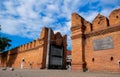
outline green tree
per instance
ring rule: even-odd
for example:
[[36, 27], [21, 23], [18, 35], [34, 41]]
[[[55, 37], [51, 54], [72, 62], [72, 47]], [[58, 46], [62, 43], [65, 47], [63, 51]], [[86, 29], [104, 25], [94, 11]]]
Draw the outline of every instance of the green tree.
[[[5, 50], [5, 49], [10, 47], [12, 45], [10, 44], [11, 40], [6, 37], [1, 36], [1, 32], [0, 34], [0, 52], [6, 51]], [[0, 33], [1, 31], [1, 25], [0, 27]]]
[[11, 43], [11, 40], [5, 37], [1, 37], [0, 40], [0, 52], [3, 52], [5, 49], [10, 47], [11, 46], [10, 41]]

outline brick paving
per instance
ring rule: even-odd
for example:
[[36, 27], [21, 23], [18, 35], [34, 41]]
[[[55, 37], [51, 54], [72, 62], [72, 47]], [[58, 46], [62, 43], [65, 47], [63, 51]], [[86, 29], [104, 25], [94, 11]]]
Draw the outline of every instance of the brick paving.
[[16, 69], [13, 71], [9, 70], [11, 69], [4, 70], [0, 69], [0, 77], [120, 77], [120, 73], [113, 73], [99, 72], [84, 72], [76, 71], [62, 70], [30, 70], [26, 69], [22, 70], [18, 69], [20, 70]]

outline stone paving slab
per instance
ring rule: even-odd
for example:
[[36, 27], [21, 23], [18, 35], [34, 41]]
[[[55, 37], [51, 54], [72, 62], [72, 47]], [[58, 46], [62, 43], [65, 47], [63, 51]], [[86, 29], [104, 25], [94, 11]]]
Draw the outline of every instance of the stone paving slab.
[[112, 73], [98, 72], [84, 72], [76, 71], [62, 70], [30, 70], [26, 69], [22, 70], [18, 69], [20, 70], [16, 69], [14, 71], [8, 70], [10, 69], [5, 70], [1, 70], [0, 68], [0, 77], [120, 77], [120, 73]]

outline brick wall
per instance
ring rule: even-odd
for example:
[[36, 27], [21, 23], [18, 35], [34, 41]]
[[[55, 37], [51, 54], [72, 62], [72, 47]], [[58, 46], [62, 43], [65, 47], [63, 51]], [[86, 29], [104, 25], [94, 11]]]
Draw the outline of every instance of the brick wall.
[[[84, 70], [93, 71], [105, 71], [120, 72], [119, 64], [118, 63], [120, 60], [120, 27], [120, 9], [115, 9], [117, 10], [113, 10], [110, 15], [109, 18], [106, 18], [105, 16], [98, 14], [95, 18], [92, 23], [91, 23], [87, 21], [76, 13], [73, 13], [72, 16], [72, 23], [71, 21], [72, 27], [71, 26], [72, 35], [72, 68], [73, 70], [77, 70], [86, 71]], [[113, 44], [113, 48], [100, 49], [96, 50], [93, 48], [95, 48], [94, 43], [95, 40], [98, 40], [106, 38], [111, 36]]]
[[30, 64], [32, 64], [32, 68], [45, 68], [46, 57], [47, 41], [47, 32], [48, 34], [47, 30], [48, 32], [47, 28], [44, 28], [41, 33], [40, 38], [35, 40], [31, 42], [20, 46], [10, 50], [11, 51], [9, 51], [5, 53], [1, 54], [0, 62], [0, 66], [5, 67], [12, 67], [19, 68], [21, 67], [22, 59], [26, 60], [25, 61], [24, 65], [25, 67], [23, 68], [30, 68]]
[[[32, 68], [37, 69], [41, 69], [46, 68], [46, 61], [47, 49], [48, 33], [48, 28], [43, 28], [42, 32], [41, 33], [40, 38], [39, 38], [28, 43], [17, 47], [10, 50], [10, 51], [2, 53], [1, 55], [0, 53], [0, 66], [3, 67], [10, 67], [21, 68], [21, 64], [23, 59], [24, 59], [24, 68], [30, 68], [31, 65], [29, 64], [32, 64]], [[67, 48], [66, 50], [67, 46], [67, 37], [66, 35], [62, 36], [58, 31], [55, 35], [54, 33], [51, 28], [50, 44], [50, 45], [54, 45], [53, 44], [58, 46], [62, 46], [63, 47], [64, 57], [64, 69], [66, 66], [66, 62]]]
[[[120, 38], [119, 40], [120, 36], [120, 31], [117, 32], [107, 33], [103, 35], [103, 34], [91, 37], [87, 39], [86, 40], [85, 53], [87, 65], [88, 70], [93, 71], [120, 71], [119, 64], [118, 66], [118, 62], [120, 59], [120, 55], [119, 57], [120, 53], [119, 49], [120, 47]], [[97, 39], [102, 39], [108, 37], [110, 37], [108, 36], [112, 37], [113, 43], [114, 44], [113, 48], [102, 50], [94, 50], [93, 41]], [[112, 57], [113, 59], [110, 58]], [[94, 57], [94, 61], [93, 59]]]

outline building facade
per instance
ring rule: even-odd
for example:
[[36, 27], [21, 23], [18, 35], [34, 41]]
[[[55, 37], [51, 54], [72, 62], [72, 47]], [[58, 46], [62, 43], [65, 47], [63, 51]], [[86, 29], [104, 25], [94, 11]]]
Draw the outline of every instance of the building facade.
[[66, 40], [67, 36], [66, 35], [62, 36], [58, 31], [55, 35], [54, 32], [53, 33], [52, 29], [47, 28], [43, 28], [41, 33], [40, 38], [28, 43], [15, 48], [1, 54], [0, 55], [0, 66], [3, 67], [9, 67], [22, 68], [20, 69], [27, 68], [42, 69], [46, 68], [51, 69], [64, 69], [66, 66], [66, 54], [67, 50], [66, 52], [67, 42], [66, 44], [67, 38]]
[[87, 21], [82, 17], [76, 13], [73, 13], [72, 16], [72, 20], [71, 25], [72, 25], [71, 29], [72, 35], [71, 37], [72, 41], [72, 70], [91, 71], [105, 71], [120, 72], [120, 9], [115, 9], [117, 10], [113, 10], [109, 16], [109, 18], [106, 17], [100, 14], [98, 14], [95, 18], [92, 23], [91, 23]]

